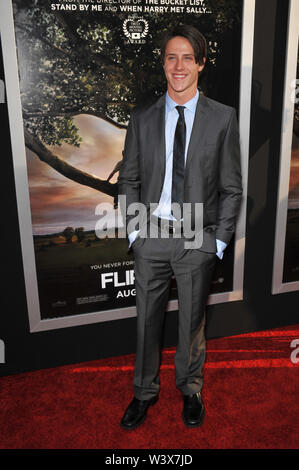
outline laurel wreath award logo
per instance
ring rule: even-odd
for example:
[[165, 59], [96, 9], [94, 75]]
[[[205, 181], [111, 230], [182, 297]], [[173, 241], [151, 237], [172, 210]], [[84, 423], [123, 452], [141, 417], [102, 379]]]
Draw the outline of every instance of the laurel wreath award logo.
[[123, 25], [123, 29], [124, 35], [128, 38], [128, 42], [138, 43], [142, 43], [146, 42], [142, 39], [145, 38], [148, 33], [149, 28], [148, 21], [142, 17], [137, 18], [135, 17], [130, 17], [124, 21]]

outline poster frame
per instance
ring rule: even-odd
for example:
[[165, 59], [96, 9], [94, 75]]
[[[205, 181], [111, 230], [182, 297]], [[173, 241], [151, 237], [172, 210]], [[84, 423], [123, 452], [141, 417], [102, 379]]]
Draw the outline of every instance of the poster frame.
[[[41, 319], [34, 247], [33, 241], [28, 179], [22, 114], [15, 33], [14, 28], [12, 0], [7, 0], [1, 4], [1, 16], [0, 23], [8, 109], [17, 203], [26, 295], [28, 311], [30, 332], [36, 332], [128, 318], [136, 316], [136, 307], [127, 307], [48, 319]], [[235, 236], [233, 278], [233, 290], [226, 292], [211, 294], [208, 300], [208, 304], [214, 304], [228, 302], [243, 299], [244, 262], [246, 223], [246, 210], [249, 146], [252, 70], [255, 14], [255, 0], [244, 0], [243, 5], [239, 100], [239, 123], [241, 154], [241, 161], [243, 184], [243, 199], [238, 219]], [[167, 307], [168, 311], [178, 311], [178, 300], [170, 300]]]
[[281, 132], [280, 163], [277, 204], [273, 265], [272, 282], [272, 294], [276, 295], [282, 293], [299, 290], [299, 281], [283, 282], [283, 274], [285, 251], [285, 245], [287, 225], [288, 203], [291, 161], [291, 151], [293, 135], [294, 100], [292, 100], [292, 82], [296, 81], [297, 62], [298, 50], [299, 16], [299, 4], [297, 0], [290, 0], [289, 4], [288, 21], [288, 27], [286, 51], [286, 60], [283, 99], [283, 106]]

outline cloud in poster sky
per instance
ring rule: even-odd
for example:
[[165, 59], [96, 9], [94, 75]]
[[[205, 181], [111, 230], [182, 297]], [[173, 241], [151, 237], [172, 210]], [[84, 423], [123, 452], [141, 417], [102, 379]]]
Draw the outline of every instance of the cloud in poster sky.
[[[42, 234], [53, 233], [61, 231], [67, 226], [77, 227], [82, 226], [88, 230], [94, 229], [98, 218], [95, 214], [95, 207], [102, 202], [108, 202], [113, 204], [113, 198], [107, 195], [72, 181], [61, 175], [45, 163], [40, 161], [36, 155], [27, 150], [28, 171], [33, 230], [33, 234]], [[121, 160], [126, 130], [118, 128], [97, 117], [85, 115], [80, 115], [73, 119], [79, 129], [79, 133], [83, 140], [79, 148], [64, 143], [61, 147], [57, 146], [51, 148], [52, 152], [62, 158], [75, 167], [97, 176], [102, 179], [106, 179], [118, 161]], [[110, 182], [115, 182], [117, 177], [116, 173]]]

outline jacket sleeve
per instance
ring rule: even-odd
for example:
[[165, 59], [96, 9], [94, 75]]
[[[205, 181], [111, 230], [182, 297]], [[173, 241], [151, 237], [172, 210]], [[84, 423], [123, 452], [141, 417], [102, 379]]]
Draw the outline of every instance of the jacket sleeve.
[[220, 151], [219, 160], [218, 191], [219, 191], [218, 214], [216, 233], [216, 238], [228, 244], [235, 230], [236, 221], [239, 211], [242, 199], [242, 180], [241, 173], [240, 150], [239, 133], [238, 124], [236, 116], [236, 111], [233, 107]]
[[129, 215], [127, 210], [130, 204], [140, 202], [140, 179], [139, 156], [138, 141], [134, 119], [134, 113], [132, 113], [130, 119], [127, 130], [123, 154], [123, 158], [119, 173], [118, 182], [118, 195], [121, 196], [125, 196], [125, 198], [119, 197], [120, 208], [124, 223], [129, 224], [129, 220], [133, 218], [133, 215]]

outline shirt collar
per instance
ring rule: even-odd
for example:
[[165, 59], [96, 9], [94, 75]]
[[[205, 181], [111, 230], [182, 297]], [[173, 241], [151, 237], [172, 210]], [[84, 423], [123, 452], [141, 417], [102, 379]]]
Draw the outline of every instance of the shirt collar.
[[[192, 112], [195, 113], [196, 109], [197, 101], [199, 96], [199, 92], [197, 88], [195, 96], [192, 99], [185, 103], [184, 104], [185, 107]], [[166, 93], [166, 109], [168, 112], [174, 109], [178, 104], [169, 96], [168, 91]]]

